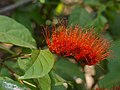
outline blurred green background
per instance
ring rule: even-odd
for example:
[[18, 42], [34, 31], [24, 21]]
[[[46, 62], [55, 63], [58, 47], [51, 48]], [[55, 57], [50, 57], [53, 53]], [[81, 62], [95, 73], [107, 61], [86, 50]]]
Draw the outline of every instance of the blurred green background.
[[[115, 86], [120, 86], [120, 0], [0, 0], [0, 14], [3, 15], [8, 16], [14, 19], [18, 22], [22, 24], [30, 31], [32, 35], [35, 39], [37, 43], [37, 47], [42, 49], [47, 47], [46, 46], [45, 39], [42, 33], [44, 33], [43, 26], [46, 26], [59, 25], [59, 21], [62, 20], [66, 22], [67, 22], [67, 26], [71, 26], [78, 25], [81, 27], [85, 28], [94, 27], [95, 32], [99, 34], [104, 34], [105, 38], [110, 39], [108, 40], [112, 41], [111, 47], [112, 53], [111, 58], [108, 58], [100, 63], [99, 65], [94, 66], [95, 70], [95, 75], [91, 76], [95, 79], [94, 85], [98, 84], [101, 88], [111, 88]], [[55, 64], [55, 68], [54, 69], [57, 74], [63, 78], [63, 79], [68, 81], [68, 83], [66, 87], [61, 84], [56, 86], [54, 85], [52, 86], [52, 90], [85, 90], [86, 84], [85, 86], [86, 81], [85, 76], [85, 72], [80, 70], [83, 68], [79, 66], [81, 65], [77, 65], [70, 61], [70, 62], [61, 57], [56, 58], [59, 59]], [[0, 57], [3, 58], [9, 56], [9, 52], [13, 53], [11, 51], [11, 50], [17, 53], [18, 53], [22, 50], [25, 53], [30, 53], [29, 49], [17, 47], [15, 46], [9, 46], [8, 44], [9, 49], [4, 48], [2, 47], [7, 47], [6, 45], [2, 44], [0, 46]], [[12, 69], [21, 74], [15, 62], [8, 61], [7, 63]], [[7, 70], [5, 68], [1, 68], [1, 72], [0, 75], [5, 76], [12, 78], [9, 74]], [[77, 83], [76, 80], [77, 79], [81, 78], [83, 82], [81, 83]], [[12, 89], [7, 89], [10, 90]]]

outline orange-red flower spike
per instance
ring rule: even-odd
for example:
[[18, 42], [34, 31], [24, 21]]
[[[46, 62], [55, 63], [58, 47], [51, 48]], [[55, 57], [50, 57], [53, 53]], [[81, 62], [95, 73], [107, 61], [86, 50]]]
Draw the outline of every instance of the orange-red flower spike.
[[58, 55], [61, 55], [67, 57], [71, 57], [75, 58], [77, 62], [81, 61], [82, 62], [86, 65], [94, 65], [99, 62], [107, 58], [110, 54], [110, 53], [109, 49], [110, 45], [109, 41], [96, 35], [97, 34], [94, 34], [93, 30], [83, 30], [77, 26], [76, 25], [73, 29], [72, 27], [68, 28], [67, 29], [64, 25], [62, 26], [57, 27], [59, 28], [53, 27], [53, 29], [52, 34], [50, 38], [50, 33], [51, 32], [47, 31], [46, 36], [46, 42], [51, 52], [53, 52]]

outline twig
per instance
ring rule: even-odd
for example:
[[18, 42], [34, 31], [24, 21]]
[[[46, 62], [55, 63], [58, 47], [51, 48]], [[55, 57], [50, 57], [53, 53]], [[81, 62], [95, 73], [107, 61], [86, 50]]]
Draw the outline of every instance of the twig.
[[20, 53], [17, 55], [16, 55], [2, 59], [0, 57], [0, 72], [3, 65], [4, 65], [5, 67], [4, 62], [10, 59], [18, 58], [18, 57], [22, 58], [26, 58], [31, 57], [31, 54], [22, 55], [22, 52]]
[[2, 59], [2, 63], [6, 61], [7, 60], [14, 58], [20, 57], [22, 53], [23, 52], [19, 53], [20, 54], [16, 55], [9, 57]]
[[18, 57], [22, 58], [26, 58], [31, 57], [31, 54], [27, 54], [23, 55], [21, 51], [18, 55], [16, 55], [2, 59], [0, 59], [2, 62], [0, 63], [2, 63], [10, 59], [18, 58]]
[[4, 63], [4, 67], [6, 67], [11, 75], [14, 76], [22, 85], [24, 83], [35, 88], [37, 87], [33, 84], [24, 80], [20, 80], [17, 78], [21, 76], [18, 75], [10, 68], [5, 64]]
[[15, 9], [22, 6], [34, 1], [35, 0], [21, 0], [20, 2], [10, 5], [1, 9], [0, 10], [0, 14], [2, 14], [14, 9]]
[[4, 67], [8, 69], [9, 73], [17, 79], [18, 77], [18, 75], [11, 69], [5, 64], [4, 63]]
[[23, 83], [24, 83], [33, 87], [36, 88], [36, 86], [35, 85], [28, 82], [24, 80], [23, 79]]

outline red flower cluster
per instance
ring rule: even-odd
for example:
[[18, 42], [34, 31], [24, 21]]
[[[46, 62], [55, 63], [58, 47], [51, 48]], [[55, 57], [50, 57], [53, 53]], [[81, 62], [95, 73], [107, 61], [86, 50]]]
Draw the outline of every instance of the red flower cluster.
[[108, 50], [110, 46], [109, 42], [105, 39], [104, 38], [100, 38], [100, 37], [94, 34], [93, 30], [89, 30], [87, 31], [80, 29], [77, 25], [75, 28], [69, 27], [71, 28], [67, 28], [63, 25], [64, 26], [60, 26], [57, 28], [53, 27], [52, 35], [50, 38], [50, 34], [49, 30], [46, 34], [46, 43], [47, 43], [49, 48], [51, 52], [53, 52], [58, 55], [62, 55], [66, 57], [72, 56], [77, 62], [80, 61], [84, 63], [86, 65], [93, 65], [103, 60], [110, 55], [110, 51]]

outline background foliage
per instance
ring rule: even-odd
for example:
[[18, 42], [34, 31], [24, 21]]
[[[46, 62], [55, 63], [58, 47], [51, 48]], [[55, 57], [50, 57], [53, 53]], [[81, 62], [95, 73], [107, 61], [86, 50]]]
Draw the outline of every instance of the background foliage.
[[86, 73], [83, 68], [80, 64], [76, 64], [73, 59], [69, 59], [59, 56], [54, 55], [48, 50], [46, 46], [45, 39], [42, 33], [44, 34], [43, 25], [51, 26], [55, 24], [58, 25], [60, 20], [64, 20], [68, 22], [67, 26], [73, 26], [77, 24], [81, 27], [85, 28], [94, 27], [96, 33], [100, 35], [102, 34], [112, 42], [111, 48], [112, 52], [111, 58], [108, 58], [100, 63], [99, 65], [94, 66], [95, 70], [95, 74], [91, 77], [94, 77], [94, 82], [91, 88], [89, 89], [93, 89], [96, 84], [101, 88], [108, 88], [119, 87], [120, 83], [120, 25], [120, 1], [118, 0], [61, 0], [0, 0], [0, 58], [0, 90], [58, 90], [84, 90], [88, 89], [86, 83]]

